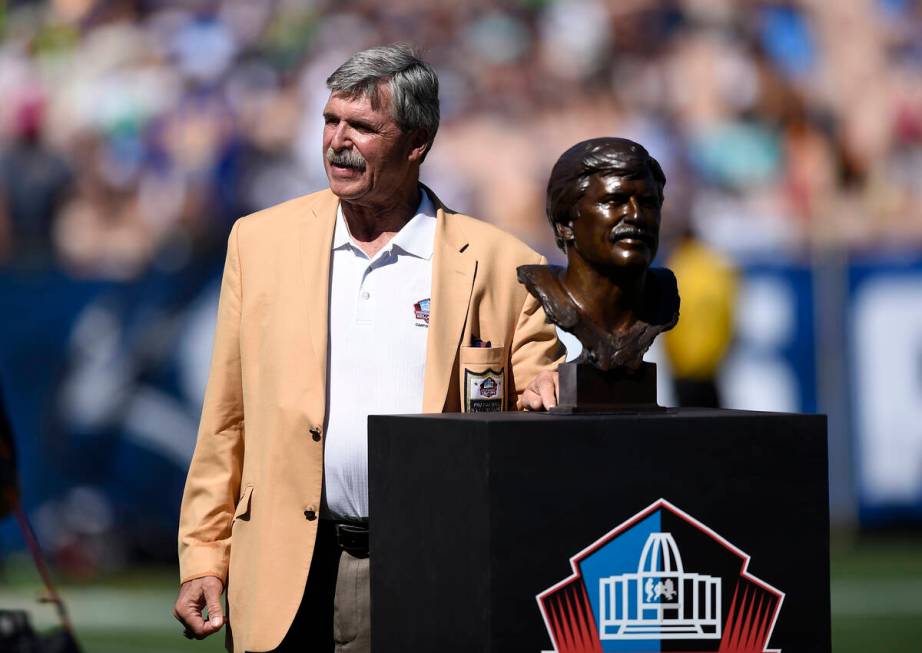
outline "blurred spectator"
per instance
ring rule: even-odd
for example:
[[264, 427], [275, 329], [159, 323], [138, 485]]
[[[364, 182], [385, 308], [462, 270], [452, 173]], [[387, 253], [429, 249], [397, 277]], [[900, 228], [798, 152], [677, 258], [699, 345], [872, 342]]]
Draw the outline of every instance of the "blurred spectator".
[[663, 335], [665, 350], [675, 385], [675, 394], [680, 406], [708, 407], [717, 408], [723, 405], [718, 390], [717, 379], [721, 363], [729, 350], [733, 337], [737, 284], [737, 277], [732, 265], [723, 257], [698, 239], [688, 229], [671, 253], [667, 265], [676, 275], [680, 297], [680, 320], [676, 327]]
[[0, 260], [9, 259], [17, 266], [29, 268], [47, 266], [52, 257], [51, 236], [52, 223], [64, 199], [72, 181], [70, 169], [61, 156], [43, 142], [42, 128], [44, 115], [44, 100], [36, 90], [14, 100], [14, 120], [12, 141], [0, 151]]

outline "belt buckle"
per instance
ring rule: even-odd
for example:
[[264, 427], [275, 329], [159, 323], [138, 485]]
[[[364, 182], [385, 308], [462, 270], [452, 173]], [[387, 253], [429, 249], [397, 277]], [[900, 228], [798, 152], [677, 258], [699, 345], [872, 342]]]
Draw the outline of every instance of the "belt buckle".
[[367, 558], [369, 554], [368, 551], [368, 529], [362, 526], [345, 523], [336, 523], [336, 533], [337, 543], [342, 550], [357, 558]]

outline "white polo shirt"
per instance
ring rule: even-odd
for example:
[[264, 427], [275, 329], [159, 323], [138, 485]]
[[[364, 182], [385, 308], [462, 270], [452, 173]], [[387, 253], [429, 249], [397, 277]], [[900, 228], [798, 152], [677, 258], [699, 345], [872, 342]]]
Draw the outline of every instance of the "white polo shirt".
[[416, 214], [375, 256], [369, 258], [353, 240], [340, 207], [337, 213], [332, 249], [327, 384], [327, 420], [324, 456], [324, 494], [322, 516], [328, 518], [363, 518], [368, 516], [367, 417], [371, 414], [421, 413], [432, 274], [431, 262], [436, 223], [434, 206], [426, 192], [421, 190], [422, 199]]

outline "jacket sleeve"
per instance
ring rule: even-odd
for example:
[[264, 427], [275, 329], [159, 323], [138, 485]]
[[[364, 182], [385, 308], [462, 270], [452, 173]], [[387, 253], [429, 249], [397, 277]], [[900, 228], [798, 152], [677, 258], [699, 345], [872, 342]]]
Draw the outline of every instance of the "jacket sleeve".
[[231, 528], [241, 481], [244, 447], [244, 418], [239, 337], [241, 312], [242, 285], [238, 243], [238, 221], [231, 231], [221, 287], [211, 365], [196, 444], [186, 482], [181, 506], [179, 532], [179, 558], [181, 582], [207, 576], [216, 576], [226, 584], [231, 542]]
[[[545, 313], [539, 301], [532, 295], [526, 291], [524, 301], [513, 336], [510, 357], [511, 361], [514, 393], [510, 398], [511, 408], [534, 377], [544, 370], [556, 370], [558, 364], [565, 360], [565, 352], [557, 337], [555, 326], [547, 322]], [[536, 263], [542, 265], [548, 264], [542, 255]]]

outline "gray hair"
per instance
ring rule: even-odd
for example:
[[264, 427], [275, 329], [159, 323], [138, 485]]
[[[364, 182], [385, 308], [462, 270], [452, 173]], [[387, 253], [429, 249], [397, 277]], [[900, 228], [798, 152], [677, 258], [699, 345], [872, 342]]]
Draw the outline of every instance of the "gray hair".
[[382, 104], [380, 85], [387, 82], [390, 93], [390, 108], [393, 117], [403, 131], [424, 130], [428, 137], [426, 153], [430, 150], [438, 128], [440, 117], [438, 94], [439, 85], [437, 76], [431, 66], [419, 58], [412, 48], [406, 44], [399, 43], [363, 50], [353, 55], [327, 78], [326, 85], [331, 92], [344, 94], [353, 97], [367, 97], [376, 111]]

